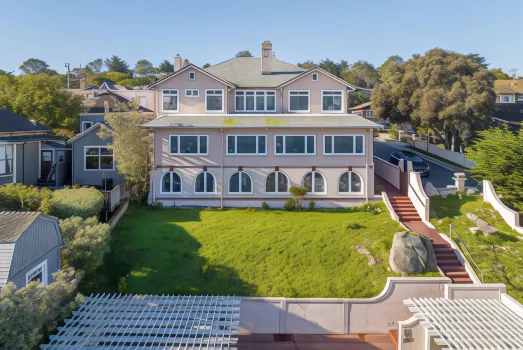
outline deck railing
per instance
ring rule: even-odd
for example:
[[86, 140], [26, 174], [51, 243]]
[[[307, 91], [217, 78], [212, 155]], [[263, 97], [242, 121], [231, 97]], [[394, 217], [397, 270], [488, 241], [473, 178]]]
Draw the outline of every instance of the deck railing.
[[116, 185], [112, 190], [106, 191], [101, 191], [104, 197], [105, 211], [109, 212], [113, 212], [116, 207], [120, 202], [121, 198], [121, 194], [120, 185]]
[[460, 242], [465, 249], [469, 256], [470, 260], [473, 264], [481, 277], [481, 283], [484, 283], [484, 275], [482, 271], [479, 267], [469, 250], [467, 246], [459, 234], [459, 233], [455, 227], [451, 224], [449, 224], [450, 229], [450, 233], [449, 236], [452, 241], [452, 235], [453, 231], [458, 238], [459, 244]]

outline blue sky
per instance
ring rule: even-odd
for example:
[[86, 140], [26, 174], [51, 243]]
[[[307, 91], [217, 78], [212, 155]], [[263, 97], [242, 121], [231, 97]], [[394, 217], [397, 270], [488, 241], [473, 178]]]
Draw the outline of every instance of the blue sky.
[[278, 59], [294, 63], [310, 59], [316, 61], [327, 57], [336, 61], [344, 59], [352, 63], [358, 60], [366, 60], [378, 66], [389, 56], [397, 54], [408, 60], [413, 53], [422, 53], [435, 46], [464, 53], [478, 53], [487, 58], [491, 68], [499, 67], [506, 71], [512, 68], [519, 68], [518, 75], [523, 75], [523, 52], [521, 22], [523, 0], [505, 0], [499, 3], [481, 0], [439, 0], [435, 1], [415, 0], [358, 0], [293, 1], [289, 0], [191, 0], [106, 0], [72, 1], [60, 0], [0, 0], [0, 49], [0, 68], [8, 71], [15, 70], [27, 58], [34, 57], [47, 61], [54, 70], [65, 72], [64, 63], [69, 62], [73, 68], [99, 57], [105, 58], [115, 54], [123, 58], [132, 66], [141, 58], [150, 59], [155, 65], [164, 59], [171, 59], [177, 53], [198, 65], [218, 63], [231, 57], [241, 50], [249, 50], [256, 56], [260, 55], [262, 40], [271, 40]]

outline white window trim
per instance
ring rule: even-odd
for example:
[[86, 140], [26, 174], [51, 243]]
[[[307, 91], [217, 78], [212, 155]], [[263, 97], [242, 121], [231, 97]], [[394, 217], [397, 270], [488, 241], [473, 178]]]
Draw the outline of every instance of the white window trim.
[[[512, 101], [512, 95], [508, 94], [502, 94], [501, 97], [501, 103], [511, 103]], [[507, 102], [504, 101], [504, 97], [508, 97], [509, 99], [509, 101]]]
[[[280, 170], [276, 171], [273, 171], [268, 174], [265, 178], [265, 192], [266, 194], [277, 195], [288, 195], [291, 184], [289, 177], [286, 173]], [[287, 179], [287, 191], [285, 192], [281, 192], [275, 191], [277, 192], [271, 192], [267, 191], [267, 179], [269, 175], [273, 174], [274, 173], [280, 173], [284, 175]], [[280, 175], [276, 174], [275, 189], [276, 190], [278, 186], [278, 180], [279, 176]]]
[[[191, 135], [187, 134], [183, 135], [179, 134], [170, 134], [169, 137], [168, 148], [169, 155], [178, 156], [197, 156], [208, 155], [209, 153], [209, 135]], [[187, 137], [189, 136], [194, 137], [198, 137], [198, 144], [197, 146], [199, 152], [200, 148], [200, 137], [202, 136], [206, 136], [207, 140], [207, 148], [206, 146], [207, 152], [205, 153], [183, 153], [179, 152], [180, 150], [180, 137]], [[178, 137], [178, 143], [177, 145], [178, 153], [171, 153], [171, 138], [174, 136]]]
[[[192, 98], [198, 98], [200, 97], [199, 93], [199, 89], [185, 89], [185, 97]], [[193, 95], [188, 95], [188, 91], [192, 91], [194, 94], [194, 91], [197, 91], [197, 95], [191, 94]]]
[[373, 110], [365, 110], [365, 117], [373, 117]]
[[[197, 174], [196, 175], [194, 178], [194, 193], [197, 194], [216, 194], [217, 192], [217, 185], [216, 176], [210, 172], [206, 171], [202, 171]], [[200, 174], [204, 174], [204, 191], [202, 192], [198, 192], [196, 191], [197, 179]], [[214, 182], [213, 191], [211, 192], [206, 191], [206, 183], [208, 174], [209, 174], [214, 178]]]
[[[254, 192], [254, 183], [252, 177], [246, 172], [242, 170], [243, 171], [237, 171], [232, 174], [231, 175], [228, 180], [228, 194], [236, 195], [249, 194], [253, 194]], [[243, 192], [241, 191], [242, 185], [241, 187], [242, 183], [241, 179], [243, 175], [242, 174], [244, 174], [250, 178], [251, 182], [251, 191], [249, 192]], [[239, 173], [241, 174], [238, 178], [239, 184], [239, 192], [231, 192], [230, 189], [230, 184], [232, 176], [237, 173]]]
[[[263, 134], [234, 134], [236, 135], [227, 134], [226, 137], [226, 155], [235, 156], [266, 156], [267, 154], [268, 142], [268, 136]], [[255, 136], [257, 137], [256, 142], [256, 147], [258, 150], [258, 137], [265, 137], [265, 152], [263, 153], [229, 153], [229, 149], [228, 145], [229, 139], [227, 139], [231, 136], [234, 137], [235, 143], [235, 150], [237, 150], [237, 137], [240, 136], [249, 136], [253, 137]]]
[[[96, 123], [92, 121], [82, 121], [81, 124], [81, 132], [83, 132], [90, 128], [91, 127]], [[92, 125], [89, 127], [85, 127], [85, 123], [86, 124], [89, 123]]]
[[[277, 99], [277, 94], [275, 90], [237, 90], [239, 91], [235, 91], [234, 98], [235, 111], [238, 112], [253, 113], [274, 112], [276, 111]], [[256, 92], [264, 92], [264, 103], [265, 109], [263, 110], [256, 110]], [[246, 92], [254, 92], [254, 110], [249, 110], [245, 109], [246, 107]], [[274, 109], [271, 110], [267, 109], [267, 92], [273, 92], [275, 101], [274, 105]], [[244, 93], [243, 97], [244, 101], [244, 109], [238, 109], [237, 106], [236, 99], [238, 96], [238, 92], [242, 92]]]
[[26, 273], [26, 287], [29, 283], [29, 276], [36, 271], [40, 269], [42, 269], [42, 279], [41, 283], [45, 284], [43, 285], [48, 285], [47, 266], [47, 259]]
[[[162, 172], [159, 183], [160, 187], [160, 194], [164, 194], [179, 195], [183, 194], [183, 178], [181, 174], [179, 172], [175, 171]], [[171, 192], [173, 191], [167, 192], [163, 191], [163, 177], [168, 174], [169, 174], [170, 178], [171, 190], [172, 188], [173, 182], [172, 177], [172, 173], [176, 173], [180, 178], [180, 192]]]
[[[87, 169], [86, 166], [86, 157], [87, 159], [86, 150], [88, 148], [97, 148], [99, 149], [104, 148], [108, 148], [108, 146], [100, 146], [96, 145], [98, 146], [84, 146], [83, 160], [84, 162], [84, 171], [89, 172], [105, 172], [114, 171], [116, 170], [114, 158], [114, 150], [112, 155], [113, 159], [112, 165], [113, 165], [112, 169]], [[99, 159], [102, 156], [100, 150], [98, 155]], [[102, 163], [99, 163], [99, 167], [100, 165]], [[89, 156], [92, 157], [96, 157], [94, 156]], [[107, 156], [109, 155], [104, 155]]]
[[[362, 134], [334, 134], [330, 135], [323, 135], [323, 155], [326, 156], [364, 156], [366, 151], [365, 142], [366, 144], [366, 135]], [[332, 153], [326, 153], [326, 138], [329, 137], [333, 137], [336, 136], [353, 136], [353, 149], [356, 150], [356, 136], [362, 136], [363, 138], [363, 146], [362, 153], [334, 153], [334, 141], [333, 139], [331, 143], [332, 147]]]
[[[225, 99], [224, 89], [205, 89], [205, 111], [208, 113], [224, 113], [224, 106], [226, 102]], [[208, 94], [207, 96], [208, 91], [221, 91], [222, 93], [222, 109], [220, 110], [208, 110], [207, 105], [207, 100]]]
[[[288, 112], [297, 113], [308, 113], [310, 112], [311, 96], [310, 90], [289, 90], [288, 93]], [[308, 109], [306, 110], [291, 110], [291, 102], [290, 104], [291, 98], [291, 92], [307, 92], [308, 94]]]
[[[0, 177], [13, 177], [13, 181], [11, 182], [15, 183], [16, 177], [16, 163], [15, 165], [16, 159], [16, 144], [6, 143], [2, 143], [4, 144], [0, 144], [0, 146], [12, 146], [13, 149], [12, 167], [13, 168], [11, 172], [10, 173], [0, 174]], [[39, 167], [40, 169], [40, 164]]]
[[[161, 90], [160, 99], [160, 110], [165, 113], [169, 114], [170, 113], [179, 113], [180, 105], [180, 96], [179, 89], [163, 89]], [[165, 110], [163, 107], [163, 103], [164, 91], [166, 90], [173, 91], [177, 91], [177, 109], [175, 110]]]
[[[194, 71], [190, 71], [189, 73], [188, 71], [188, 76], [189, 80], [194, 81], [196, 77], [196, 72]], [[194, 77], [192, 78], [191, 79], [191, 74]]]
[[[274, 155], [277, 156], [315, 156], [317, 152], [317, 139], [315, 134], [308, 134], [290, 135], [276, 134], [278, 135], [274, 135]], [[307, 146], [306, 137], [309, 136], [313, 136], [314, 138], [314, 153], [286, 153], [285, 138], [288, 136], [300, 136], [305, 137], [305, 146]], [[276, 152], [277, 148], [277, 137], [279, 136], [283, 136], [283, 146], [284, 152], [282, 153], [278, 153]]]
[[[342, 90], [321, 90], [321, 105], [322, 113], [333, 113], [335, 114], [344, 113], [345, 109], [345, 100], [346, 100], [344, 91]], [[335, 110], [324, 110], [323, 102], [324, 92], [341, 92], [341, 108], [339, 111]]]
[[328, 191], [328, 188], [327, 179], [324, 174], [320, 172], [317, 170], [314, 171], [310, 170], [312, 171], [307, 171], [302, 178], [301, 184], [299, 185], [304, 186], [304, 181], [305, 177], [308, 173], [312, 173], [312, 186], [314, 189], [315, 177], [316, 177], [315, 174], [317, 173], [321, 175], [323, 177], [324, 181], [324, 187], [325, 191], [323, 192], [307, 192], [307, 195], [327, 195]]
[[[313, 72], [315, 73], [312, 73], [312, 78], [311, 76], [312, 81], [319, 81], [319, 74], [317, 72]], [[316, 76], [316, 80], [315, 78]]]
[[[363, 179], [363, 176], [357, 172], [353, 170], [351, 171], [346, 171], [342, 172], [338, 178], [337, 186], [338, 194], [338, 195], [351, 196], [364, 195], [365, 183]], [[340, 192], [339, 189], [339, 184], [341, 177], [346, 173], [354, 173], [358, 175], [356, 176], [359, 176], [361, 180], [361, 191], [357, 192]], [[350, 175], [349, 178], [349, 184], [348, 188], [350, 189], [351, 188], [351, 184]]]

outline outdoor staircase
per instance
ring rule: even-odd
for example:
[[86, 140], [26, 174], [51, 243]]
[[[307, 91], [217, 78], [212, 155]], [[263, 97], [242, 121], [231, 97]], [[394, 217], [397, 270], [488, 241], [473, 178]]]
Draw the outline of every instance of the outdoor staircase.
[[388, 198], [392, 207], [402, 223], [412, 231], [423, 235], [432, 241], [436, 257], [437, 265], [445, 275], [451, 279], [453, 283], [469, 284], [473, 283], [465, 268], [458, 259], [453, 249], [448, 242], [443, 239], [436, 230], [429, 227], [422, 221], [415, 208], [408, 196], [404, 195], [393, 195]]

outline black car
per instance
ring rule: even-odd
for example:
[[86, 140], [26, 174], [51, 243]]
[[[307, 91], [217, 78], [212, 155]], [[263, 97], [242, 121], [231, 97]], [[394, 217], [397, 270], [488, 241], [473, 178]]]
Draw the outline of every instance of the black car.
[[412, 152], [406, 151], [396, 151], [391, 154], [389, 162], [395, 165], [399, 164], [400, 159], [405, 159], [405, 168], [407, 161], [411, 161], [413, 165], [413, 171], [420, 173], [420, 176], [425, 177], [429, 176], [430, 168], [428, 164], [420, 157]]

